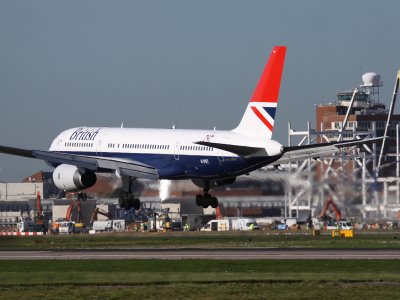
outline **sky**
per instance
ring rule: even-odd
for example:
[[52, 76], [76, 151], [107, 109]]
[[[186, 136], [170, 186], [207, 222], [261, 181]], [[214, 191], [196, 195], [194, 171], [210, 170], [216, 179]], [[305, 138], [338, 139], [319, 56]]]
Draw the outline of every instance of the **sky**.
[[[175, 124], [177, 128], [202, 129], [232, 129], [238, 124], [271, 50], [274, 45], [287, 45], [286, 59], [275, 122], [273, 138], [286, 145], [289, 120], [297, 130], [305, 130], [307, 120], [315, 128], [315, 104], [334, 100], [339, 91], [357, 87], [361, 82], [361, 74], [371, 71], [379, 72], [384, 85], [381, 91], [381, 101], [388, 104], [392, 94], [396, 73], [400, 66], [400, 40], [397, 35], [400, 1], [319, 1], [237, 1], [233, 0], [207, 1], [152, 1], [27, 1], [1, 0], [0, 8], [0, 145], [47, 150], [55, 136], [65, 129], [78, 126], [114, 126], [168, 128]], [[18, 181], [41, 169], [49, 170], [44, 162], [0, 154], [0, 181]]]

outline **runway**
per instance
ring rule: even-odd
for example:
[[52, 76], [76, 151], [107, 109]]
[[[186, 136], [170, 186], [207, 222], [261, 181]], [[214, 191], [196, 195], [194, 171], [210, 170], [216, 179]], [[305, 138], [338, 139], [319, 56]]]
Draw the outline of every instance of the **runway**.
[[57, 250], [35, 251], [0, 251], [0, 260], [29, 260], [76, 259], [102, 259], [106, 260], [115, 259], [236, 259], [336, 259], [400, 259], [400, 249], [308, 249], [304, 248], [300, 249], [259, 249], [233, 249], [227, 248], [225, 249], [129, 249], [119, 250], [115, 249], [109, 250]]

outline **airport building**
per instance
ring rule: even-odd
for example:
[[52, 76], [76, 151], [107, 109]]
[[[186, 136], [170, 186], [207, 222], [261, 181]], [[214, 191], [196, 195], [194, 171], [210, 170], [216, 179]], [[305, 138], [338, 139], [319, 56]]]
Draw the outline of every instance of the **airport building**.
[[329, 197], [333, 197], [334, 201], [343, 209], [346, 217], [354, 217], [360, 220], [370, 221], [396, 218], [397, 213], [400, 209], [400, 162], [399, 131], [400, 115], [393, 114], [399, 79], [398, 73], [393, 95], [387, 107], [380, 98], [379, 91], [383, 85], [378, 73], [370, 72], [362, 76], [362, 84], [356, 88], [338, 93], [335, 100], [316, 105], [316, 129], [312, 128], [308, 121], [306, 130], [295, 130], [289, 122], [288, 136], [289, 145], [333, 142], [384, 136], [386, 131], [385, 147], [381, 147], [382, 143], [343, 149], [335, 154], [329, 154], [324, 158], [315, 160], [310, 159], [289, 165], [289, 172], [294, 178], [286, 189], [288, 200], [288, 214], [294, 216], [303, 210], [310, 210], [313, 216], [317, 216]]
[[[383, 84], [380, 80], [380, 75], [371, 71], [362, 76], [363, 83], [357, 88], [338, 93], [336, 101], [327, 103], [317, 104], [316, 109], [316, 122], [317, 126], [316, 130], [324, 134], [318, 135], [318, 142], [330, 142], [342, 140], [352, 140], [358, 137], [376, 137], [383, 136], [385, 132], [385, 127], [387, 123], [389, 110], [384, 103], [381, 102], [379, 92]], [[400, 115], [393, 115], [389, 125], [387, 134], [390, 138], [387, 143], [383, 153], [381, 164], [385, 165], [396, 161], [396, 126], [400, 124]], [[384, 168], [381, 175], [388, 176], [395, 176], [395, 168]], [[355, 163], [346, 165], [346, 169], [350, 172], [356, 168]], [[380, 154], [380, 147], [375, 147], [373, 154], [378, 157]], [[320, 173], [324, 173], [327, 167], [319, 163]], [[371, 164], [368, 166], [370, 170], [377, 167]]]

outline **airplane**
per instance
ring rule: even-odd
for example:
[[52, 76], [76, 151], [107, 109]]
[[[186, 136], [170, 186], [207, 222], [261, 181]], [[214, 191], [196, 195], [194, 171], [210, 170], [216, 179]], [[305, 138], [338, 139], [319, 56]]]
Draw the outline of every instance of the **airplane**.
[[196, 196], [196, 204], [205, 208], [218, 206], [218, 199], [209, 193], [210, 189], [222, 185], [234, 183], [237, 177], [269, 165], [278, 166], [283, 163], [327, 156], [337, 152], [339, 148], [377, 142], [383, 138], [371, 138], [360, 140], [286, 147], [272, 138], [278, 98], [286, 51], [286, 46], [274, 46], [253, 94], [238, 126], [232, 130], [145, 129], [141, 128], [77, 127], [63, 131], [54, 139], [48, 151], [23, 149], [4, 146], [0, 146], [0, 153], [32, 158], [41, 159], [54, 168], [53, 179], [55, 186], [67, 192], [77, 192], [78, 199], [86, 200], [87, 196], [83, 191], [96, 183], [97, 173], [115, 173], [122, 181], [122, 192], [119, 198], [120, 207], [127, 209], [140, 209], [140, 200], [134, 197], [132, 191], [132, 182], [138, 178], [157, 180], [178, 180], [189, 179], [203, 189], [203, 193]]

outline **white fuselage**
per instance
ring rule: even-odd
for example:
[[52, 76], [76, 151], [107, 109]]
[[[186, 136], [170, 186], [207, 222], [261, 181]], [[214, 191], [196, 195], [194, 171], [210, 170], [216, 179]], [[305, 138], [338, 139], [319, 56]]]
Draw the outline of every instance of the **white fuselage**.
[[279, 156], [282, 145], [276, 141], [265, 139], [249, 137], [230, 131], [204, 130], [160, 129], [116, 128], [92, 127], [80, 127], [66, 130], [57, 136], [50, 147], [49, 151], [113, 158], [135, 160], [158, 169], [160, 174], [160, 178], [175, 178], [228, 177], [233, 174], [243, 173], [255, 163], [259, 164], [259, 161], [248, 161], [237, 155], [227, 151], [195, 144], [197, 142], [209, 142], [251, 147], [264, 148], [270, 157]]

